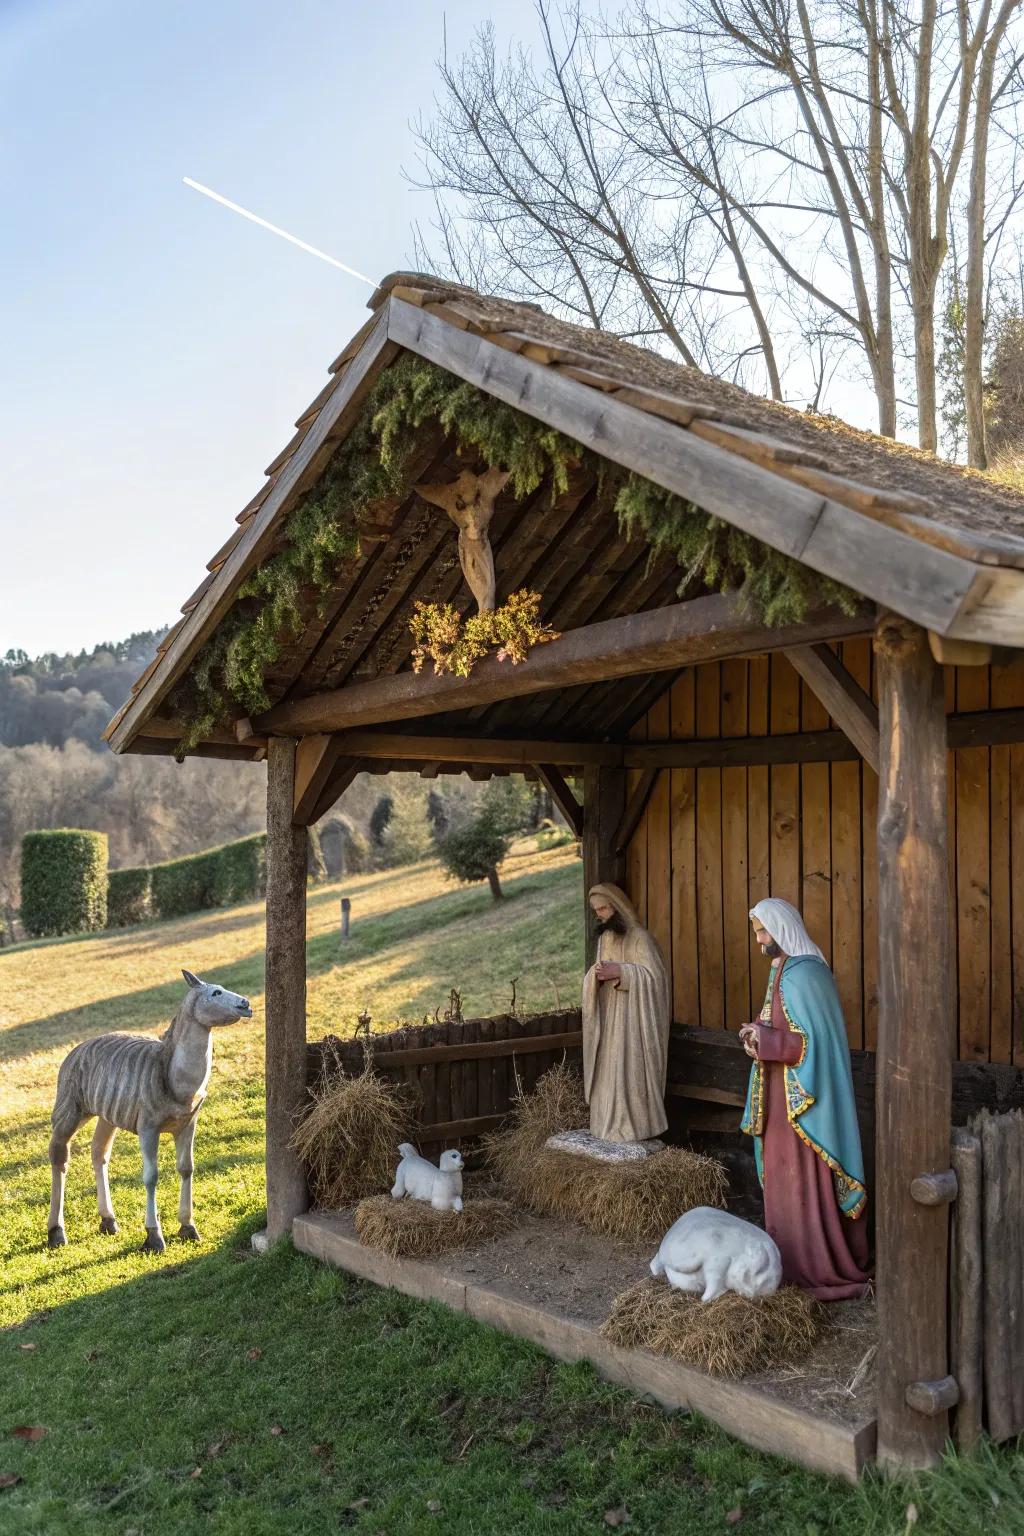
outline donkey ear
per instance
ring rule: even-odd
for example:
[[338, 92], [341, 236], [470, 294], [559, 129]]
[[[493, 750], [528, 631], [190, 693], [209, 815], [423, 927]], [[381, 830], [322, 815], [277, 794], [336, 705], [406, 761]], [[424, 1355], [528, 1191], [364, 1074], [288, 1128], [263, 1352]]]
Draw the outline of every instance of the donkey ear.
[[203, 984], [199, 978], [187, 969], [182, 969], [182, 975], [190, 988], [202, 986]]

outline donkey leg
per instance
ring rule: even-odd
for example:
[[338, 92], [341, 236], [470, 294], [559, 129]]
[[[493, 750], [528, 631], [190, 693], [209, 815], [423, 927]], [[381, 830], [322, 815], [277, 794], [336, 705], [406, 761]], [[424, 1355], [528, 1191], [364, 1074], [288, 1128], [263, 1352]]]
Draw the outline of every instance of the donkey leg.
[[193, 1222], [192, 1183], [194, 1165], [193, 1149], [197, 1118], [193, 1117], [175, 1136], [176, 1163], [180, 1181], [179, 1212], [179, 1238], [185, 1240], [200, 1241], [199, 1234]]
[[58, 1117], [55, 1113], [49, 1151], [52, 1175], [51, 1186], [51, 1199], [48, 1223], [48, 1246], [54, 1248], [66, 1245], [67, 1241], [64, 1224], [64, 1195], [71, 1140], [86, 1117], [73, 1110]]
[[146, 1192], [146, 1239], [143, 1245], [143, 1252], [163, 1253], [166, 1246], [160, 1226], [156, 1200], [156, 1192], [158, 1176], [158, 1160], [159, 1128], [148, 1127], [139, 1129], [139, 1139], [143, 1162], [143, 1181]]
[[101, 1116], [97, 1121], [92, 1142], [92, 1163], [96, 1182], [98, 1209], [100, 1220], [99, 1230], [101, 1234], [111, 1235], [117, 1233], [118, 1228], [111, 1200], [108, 1173], [110, 1155], [117, 1128]]

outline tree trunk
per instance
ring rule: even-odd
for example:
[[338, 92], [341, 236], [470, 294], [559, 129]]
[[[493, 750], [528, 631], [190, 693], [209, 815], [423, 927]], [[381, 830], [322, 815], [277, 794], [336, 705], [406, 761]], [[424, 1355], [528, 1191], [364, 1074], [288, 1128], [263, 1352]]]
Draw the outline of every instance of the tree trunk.
[[896, 615], [884, 614], [876, 631], [880, 729], [878, 853], [879, 998], [876, 1137], [878, 1348], [878, 1460], [884, 1465], [909, 1469], [938, 1463], [948, 1434], [948, 1411], [925, 1413], [909, 1405], [906, 1391], [916, 1383], [937, 1382], [947, 1375], [948, 1205], [920, 1205], [910, 1193], [916, 1177], [950, 1168], [954, 989], [950, 972], [946, 724], [942, 668], [933, 660], [924, 630]]
[[978, 78], [967, 214], [967, 261], [965, 283], [964, 340], [964, 393], [968, 465], [977, 468], [987, 468], [983, 389], [986, 188], [989, 120], [992, 104], [992, 91], [995, 54], [991, 39], [984, 51]]
[[491, 866], [487, 873], [487, 877], [492, 897], [495, 902], [502, 900], [504, 895], [500, 882], [498, 871], [496, 866]]
[[307, 839], [305, 826], [293, 826], [295, 742], [288, 738], [271, 736], [268, 744], [265, 1038], [267, 1234], [271, 1243], [290, 1232], [293, 1217], [309, 1208], [307, 1184], [302, 1163], [289, 1144], [294, 1128], [294, 1114], [306, 1100], [305, 946]]
[[926, 284], [926, 291], [914, 307], [914, 334], [919, 446], [934, 453], [937, 449], [937, 398], [935, 364], [935, 328], [934, 324], [935, 282], [931, 281]]

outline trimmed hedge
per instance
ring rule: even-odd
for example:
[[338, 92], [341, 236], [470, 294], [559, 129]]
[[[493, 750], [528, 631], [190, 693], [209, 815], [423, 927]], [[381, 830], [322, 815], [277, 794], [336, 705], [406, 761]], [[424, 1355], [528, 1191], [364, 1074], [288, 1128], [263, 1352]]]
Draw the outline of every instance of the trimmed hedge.
[[198, 854], [154, 866], [149, 870], [152, 915], [162, 919], [189, 914], [196, 911], [230, 905], [253, 899], [262, 894], [265, 887], [265, 834], [256, 834]]
[[55, 829], [24, 834], [21, 846], [21, 920], [28, 933], [35, 938], [103, 929], [107, 921], [108, 839], [105, 833], [76, 829]]
[[110, 871], [108, 880], [107, 901], [107, 928], [128, 926], [143, 921], [152, 915], [151, 870], [147, 867], [134, 867]]

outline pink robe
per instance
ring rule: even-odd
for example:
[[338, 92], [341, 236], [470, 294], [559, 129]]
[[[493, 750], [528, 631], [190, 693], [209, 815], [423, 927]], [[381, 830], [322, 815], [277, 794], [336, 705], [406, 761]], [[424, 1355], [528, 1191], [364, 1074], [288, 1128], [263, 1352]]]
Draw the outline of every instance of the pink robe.
[[864, 1294], [870, 1272], [867, 1231], [864, 1215], [852, 1220], [841, 1212], [835, 1197], [831, 1171], [821, 1157], [799, 1137], [788, 1120], [784, 1068], [799, 1061], [803, 1042], [800, 1035], [790, 1030], [782, 1005], [779, 985], [784, 962], [775, 967], [772, 987], [771, 1024], [757, 1024], [758, 1059], [766, 1064], [764, 1133], [762, 1149], [765, 1226], [781, 1251], [784, 1283], [798, 1285], [822, 1301], [859, 1298]]

